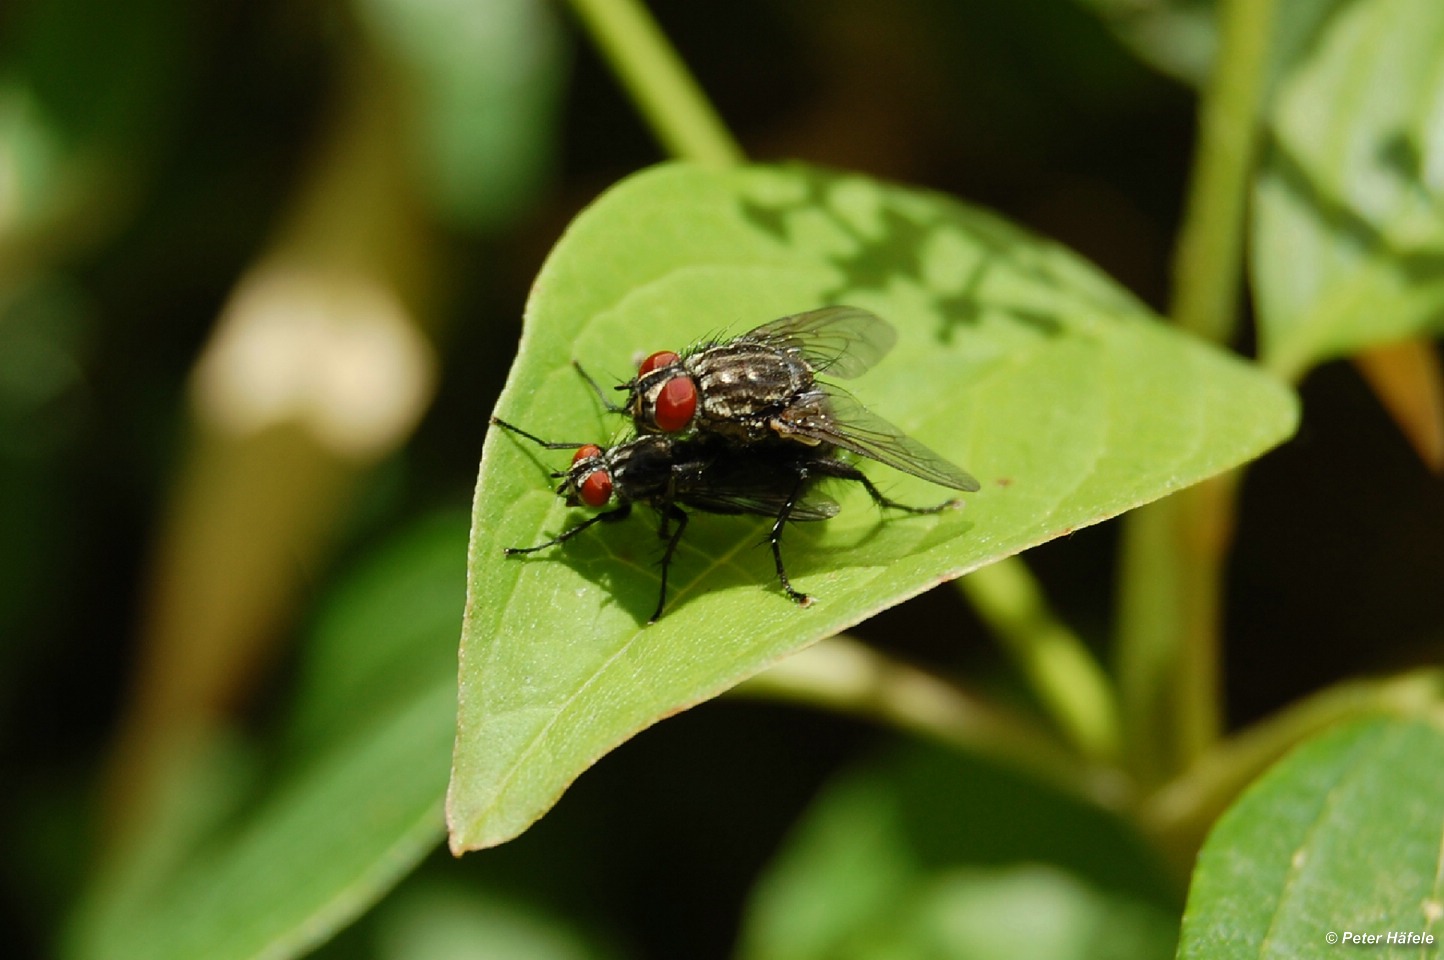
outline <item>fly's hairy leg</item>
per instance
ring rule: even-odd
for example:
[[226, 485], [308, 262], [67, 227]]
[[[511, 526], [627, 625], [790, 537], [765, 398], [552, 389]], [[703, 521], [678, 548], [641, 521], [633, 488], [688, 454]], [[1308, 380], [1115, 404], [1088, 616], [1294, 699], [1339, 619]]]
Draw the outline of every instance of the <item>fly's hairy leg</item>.
[[492, 415], [490, 422], [504, 429], [527, 439], [543, 448], [559, 450], [566, 449], [577, 449], [589, 444], [582, 442], [556, 442], [544, 440], [512, 424]]
[[[612, 403], [608, 398], [600, 384], [586, 372], [579, 362], [573, 360], [572, 365], [593, 391], [604, 408], [611, 413], [626, 413], [626, 407]], [[615, 389], [626, 389], [620, 386]]]
[[950, 499], [935, 505], [922, 507], [902, 503], [885, 496], [865, 474], [850, 464], [837, 460], [825, 460], [813, 464], [812, 469], [827, 476], [861, 483], [877, 505], [881, 507], [895, 509], [914, 514], [935, 514], [959, 506], [961, 501], [957, 499]]
[[666, 600], [668, 571], [674, 554], [689, 520], [688, 515], [674, 504], [669, 502], [659, 509], [662, 514], [662, 527], [658, 531], [668, 529], [673, 522], [677, 524], [670, 536], [661, 561], [661, 583], [658, 604], [648, 623], [655, 623], [662, 615]]
[[787, 596], [795, 602], [803, 606], [811, 605], [812, 601], [811, 597], [796, 590], [791, 584], [784, 565], [780, 549], [781, 532], [801, 495], [809, 476], [809, 468], [799, 465], [792, 492], [784, 503], [773, 525], [768, 538], [774, 558], [776, 571], [780, 582]]
[[626, 503], [613, 510], [595, 515], [545, 542], [531, 547], [514, 547], [504, 548], [504, 554], [510, 556], [531, 553], [566, 542], [590, 527], [600, 522], [611, 522], [625, 519], [630, 513], [632, 504]]

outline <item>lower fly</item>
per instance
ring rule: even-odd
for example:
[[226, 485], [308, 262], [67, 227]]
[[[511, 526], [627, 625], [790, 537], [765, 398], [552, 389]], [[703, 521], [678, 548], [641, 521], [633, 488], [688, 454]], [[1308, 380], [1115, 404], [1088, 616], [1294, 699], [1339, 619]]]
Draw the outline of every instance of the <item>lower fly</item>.
[[557, 492], [570, 505], [606, 509], [536, 546], [505, 548], [506, 556], [532, 553], [565, 543], [595, 524], [625, 519], [637, 501], [652, 507], [660, 515], [659, 537], [665, 540], [658, 603], [648, 623], [657, 621], [665, 608], [669, 567], [690, 517], [683, 507], [714, 514], [767, 516], [773, 520], [768, 538], [779, 582], [786, 596], [803, 606], [809, 605], [813, 599], [793, 587], [782, 558], [781, 536], [785, 523], [827, 520], [839, 513], [838, 503], [815, 489], [822, 480], [837, 479], [860, 483], [878, 506], [915, 514], [934, 514], [960, 505], [956, 499], [921, 508], [889, 499], [858, 468], [834, 455], [830, 447], [784, 443], [739, 445], [708, 434], [679, 439], [663, 434], [642, 435], [606, 448], [588, 443], [546, 441], [494, 416], [491, 422], [546, 449], [575, 450], [569, 469], [551, 474], [562, 481]]

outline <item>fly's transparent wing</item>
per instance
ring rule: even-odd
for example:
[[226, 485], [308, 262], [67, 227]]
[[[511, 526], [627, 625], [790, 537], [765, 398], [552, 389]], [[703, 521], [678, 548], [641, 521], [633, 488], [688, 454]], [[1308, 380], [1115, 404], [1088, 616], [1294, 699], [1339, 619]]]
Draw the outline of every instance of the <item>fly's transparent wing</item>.
[[761, 326], [739, 337], [798, 351], [815, 372], [842, 379], [854, 378], [874, 366], [896, 343], [895, 329], [882, 318], [862, 309], [846, 306], [829, 306], [808, 312], [784, 317]]
[[[702, 511], [723, 514], [751, 514], [775, 518], [779, 515], [791, 494], [791, 490], [728, 490], [716, 488], [690, 492], [678, 501]], [[836, 501], [819, 492], [807, 492], [793, 506], [789, 518], [794, 521], [821, 521], [836, 516], [840, 508]]]
[[863, 406], [854, 396], [839, 388], [830, 386], [805, 396], [777, 418], [786, 431], [811, 439], [832, 444], [942, 486], [965, 492], [974, 492], [980, 489], [978, 481], [966, 472]]

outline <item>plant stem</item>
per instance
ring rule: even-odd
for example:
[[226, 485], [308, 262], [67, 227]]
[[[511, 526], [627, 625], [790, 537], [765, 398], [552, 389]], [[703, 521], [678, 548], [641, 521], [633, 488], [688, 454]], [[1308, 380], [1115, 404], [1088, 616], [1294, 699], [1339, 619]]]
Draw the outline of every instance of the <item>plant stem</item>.
[[[1239, 476], [1221, 476], [1132, 513], [1125, 524], [1119, 610], [1118, 670], [1125, 724], [1134, 770], [1144, 777], [1164, 777], [1191, 763], [1218, 738], [1222, 724], [1220, 702], [1221, 607], [1225, 562], [1232, 534]], [[1217, 66], [1200, 108], [1200, 130], [1193, 177], [1174, 267], [1176, 288], [1171, 313], [1178, 326], [1221, 344], [1231, 339], [1235, 330], [1243, 261], [1245, 212], [1257, 145], [1257, 121], [1263, 94], [1275, 0], [1223, 0], [1219, 7], [1221, 44]]]
[[676, 158], [712, 167], [727, 167], [745, 162], [744, 154], [640, 0], [571, 0], [572, 5], [656, 136], [667, 151]]
[[1129, 785], [1115, 769], [1082, 762], [1042, 728], [928, 673], [898, 662], [844, 635], [818, 642], [737, 687], [735, 693], [806, 703], [846, 711], [999, 760], [1112, 809], [1121, 809], [1132, 794]]
[[1198, 142], [1185, 215], [1173, 264], [1174, 287], [1171, 317], [1179, 326], [1218, 344], [1231, 341], [1237, 324], [1240, 281], [1244, 259], [1245, 219], [1258, 142], [1258, 118], [1266, 81], [1268, 54], [1276, 0], [1222, 0], [1219, 7], [1220, 29], [1219, 59], [1200, 106]]
[[1116, 760], [1120, 749], [1117, 704], [1110, 680], [1081, 640], [1052, 612], [1040, 587], [1023, 560], [1014, 556], [978, 570], [958, 581], [959, 587], [1033, 686], [1035, 693], [1068, 738], [1086, 755], [1096, 760]]
[[1346, 721], [1382, 714], [1409, 717], [1432, 715], [1437, 719], [1444, 708], [1444, 671], [1429, 668], [1382, 680], [1353, 681], [1327, 689], [1289, 706], [1243, 732], [1217, 745], [1206, 756], [1148, 797], [1140, 809], [1139, 823], [1180, 863], [1191, 864], [1210, 826], [1245, 786], [1301, 741], [1327, 728]]

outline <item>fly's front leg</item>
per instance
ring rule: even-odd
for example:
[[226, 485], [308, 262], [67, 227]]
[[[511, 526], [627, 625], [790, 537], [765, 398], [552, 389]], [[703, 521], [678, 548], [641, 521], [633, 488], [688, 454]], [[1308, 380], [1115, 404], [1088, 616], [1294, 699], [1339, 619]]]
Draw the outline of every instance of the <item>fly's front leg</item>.
[[[647, 623], [655, 623], [661, 616], [666, 602], [668, 571], [675, 551], [689, 520], [688, 515], [673, 503], [668, 502], [659, 509], [663, 517], [659, 535], [667, 537], [668, 541], [661, 563], [661, 584], [658, 605]], [[675, 531], [668, 535], [661, 532], [668, 529], [674, 520], [676, 524]]]
[[[583, 369], [579, 362], [574, 360], [572, 365], [597, 396], [599, 401], [609, 413], [626, 413], [626, 408], [611, 402], [600, 385]], [[623, 386], [616, 389], [625, 389]]]
[[779, 512], [770, 532], [769, 541], [775, 562], [776, 573], [787, 596], [795, 602], [806, 607], [812, 603], [811, 597], [796, 590], [791, 584], [785, 568], [780, 550], [781, 531], [791, 514], [802, 493], [810, 474], [807, 467], [799, 465], [796, 481], [790, 494]]
[[961, 506], [962, 501], [958, 499], [950, 499], [935, 505], [923, 507], [909, 505], [891, 499], [884, 495], [865, 474], [850, 464], [839, 460], [822, 460], [812, 465], [812, 469], [827, 476], [861, 483], [877, 505], [884, 508], [891, 508], [914, 514], [934, 514]]
[[493, 415], [490, 419], [491, 423], [504, 429], [527, 439], [545, 449], [577, 449], [589, 444], [582, 442], [558, 442], [546, 441], [516, 426]]
[[610, 522], [625, 519], [631, 512], [631, 503], [625, 503], [615, 509], [593, 516], [553, 538], [536, 546], [520, 548], [514, 547], [504, 548], [504, 555], [512, 556], [530, 553], [563, 543], [599, 522]]

